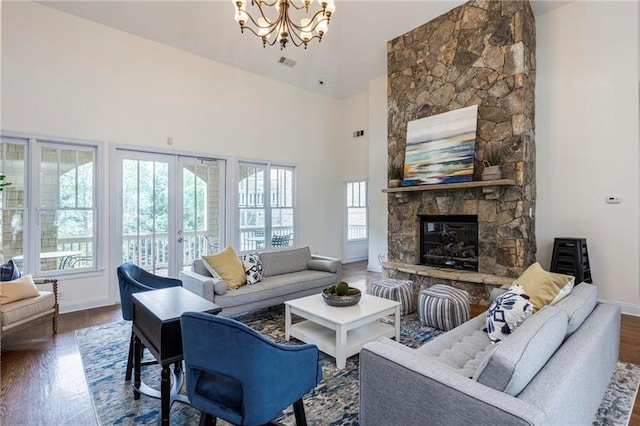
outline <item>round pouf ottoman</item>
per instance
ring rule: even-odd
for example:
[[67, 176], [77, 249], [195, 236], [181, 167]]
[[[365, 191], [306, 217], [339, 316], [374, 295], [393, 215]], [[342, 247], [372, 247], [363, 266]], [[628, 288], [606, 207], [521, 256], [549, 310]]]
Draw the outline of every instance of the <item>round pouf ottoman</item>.
[[400, 302], [401, 304], [401, 314], [403, 315], [411, 313], [415, 311], [415, 307], [412, 288], [413, 283], [409, 280], [389, 279], [384, 279], [372, 283], [371, 285], [370, 294], [379, 297]]
[[470, 316], [470, 304], [468, 292], [445, 285], [435, 285], [431, 287], [420, 291], [418, 299], [418, 315], [421, 323], [424, 325], [447, 331], [452, 329], [469, 320]]

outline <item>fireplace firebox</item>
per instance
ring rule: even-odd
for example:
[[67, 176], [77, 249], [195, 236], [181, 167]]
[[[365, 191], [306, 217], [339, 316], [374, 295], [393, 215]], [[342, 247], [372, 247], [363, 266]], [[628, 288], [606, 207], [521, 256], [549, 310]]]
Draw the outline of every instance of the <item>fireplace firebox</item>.
[[478, 271], [478, 221], [476, 215], [421, 215], [420, 220], [420, 263], [429, 266], [458, 269], [463, 270]]

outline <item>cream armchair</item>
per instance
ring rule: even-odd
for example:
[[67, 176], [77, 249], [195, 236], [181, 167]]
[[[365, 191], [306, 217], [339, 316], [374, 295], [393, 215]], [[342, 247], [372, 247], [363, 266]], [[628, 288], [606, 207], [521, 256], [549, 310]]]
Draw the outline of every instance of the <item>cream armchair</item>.
[[49, 284], [53, 287], [51, 291], [43, 290], [38, 290], [39, 296], [30, 297], [6, 304], [0, 305], [0, 331], [2, 335], [8, 334], [18, 327], [40, 318], [52, 316], [52, 328], [53, 334], [57, 334], [58, 300], [57, 279], [45, 279], [34, 279], [34, 284], [39, 285]]

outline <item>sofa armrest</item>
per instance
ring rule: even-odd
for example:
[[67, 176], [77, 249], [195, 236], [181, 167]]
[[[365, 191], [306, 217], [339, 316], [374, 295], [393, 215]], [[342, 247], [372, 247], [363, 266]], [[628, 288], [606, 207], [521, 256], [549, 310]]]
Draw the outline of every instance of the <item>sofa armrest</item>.
[[221, 278], [207, 277], [191, 271], [179, 271], [179, 277], [183, 283], [184, 288], [202, 297], [213, 302], [215, 298], [215, 295], [221, 295], [225, 294], [228, 288], [227, 283]]
[[339, 259], [323, 256], [316, 255], [312, 255], [310, 260], [307, 263], [307, 268], [310, 269], [324, 271], [338, 274], [339, 279], [341, 275], [341, 270], [342, 264]]
[[398, 425], [431, 424], [469, 424], [480, 425], [489, 424], [530, 425], [547, 423], [548, 419], [540, 409], [528, 403], [478, 383], [453, 371], [436, 360], [418, 353], [399, 350], [388, 342], [373, 342], [364, 346], [360, 354], [360, 423], [364, 426], [393, 424]]

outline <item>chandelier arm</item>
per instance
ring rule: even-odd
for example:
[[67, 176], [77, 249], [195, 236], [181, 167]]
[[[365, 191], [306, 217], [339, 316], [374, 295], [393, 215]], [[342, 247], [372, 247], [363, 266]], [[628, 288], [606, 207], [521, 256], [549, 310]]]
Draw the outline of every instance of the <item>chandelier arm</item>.
[[263, 39], [263, 42], [268, 45], [273, 46], [276, 42], [278, 40], [277, 37], [272, 40], [274, 41], [269, 41], [269, 37], [266, 36], [270, 34], [270, 33], [264, 36], [259, 35], [256, 31], [253, 30], [253, 28], [244, 26], [244, 29], [248, 30], [255, 35], [260, 38]]
[[294, 2], [293, 0], [289, 0], [288, 2], [290, 6], [297, 10], [301, 10], [303, 9], [307, 12], [308, 12], [309, 6], [311, 3], [311, 1], [306, 2], [308, 1], [302, 0], [303, 4], [301, 6], [297, 6]]
[[[309, 32], [314, 31], [315, 31], [318, 26], [321, 22], [327, 22], [328, 26], [330, 22], [330, 14], [326, 14], [328, 15], [316, 21], [314, 25], [309, 30]], [[291, 26], [291, 27], [296, 29], [302, 32], [305, 28], [305, 26], [299, 25], [290, 20]], [[312, 22], [316, 20], [316, 19], [323, 11], [321, 10], [316, 13], [312, 18], [310, 18]]]

